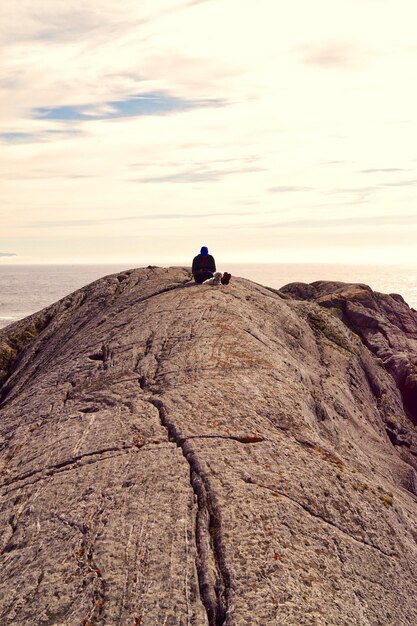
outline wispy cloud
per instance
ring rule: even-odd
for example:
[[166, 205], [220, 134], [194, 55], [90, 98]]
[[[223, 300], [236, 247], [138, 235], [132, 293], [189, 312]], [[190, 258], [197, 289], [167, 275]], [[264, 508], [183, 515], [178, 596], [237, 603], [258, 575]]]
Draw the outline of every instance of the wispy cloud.
[[80, 37], [106, 25], [107, 20], [104, 12], [94, 11], [94, 7], [79, 5], [70, 6], [63, 4], [54, 6], [45, 1], [41, 7], [35, 7], [33, 3], [22, 2], [17, 4], [14, 10], [2, 14], [2, 24], [0, 28], [0, 33], [3, 40], [10, 40], [14, 43], [26, 43], [32, 41], [51, 41], [56, 39], [62, 42], [70, 40], [76, 36]]
[[34, 168], [36, 169], [26, 170], [20, 173], [9, 171], [0, 172], [0, 179], [12, 181], [12, 180], [21, 181], [48, 180], [59, 180], [64, 181], [83, 180], [94, 179], [98, 176], [88, 174], [69, 172], [61, 171], [63, 172], [43, 170]]
[[344, 188], [334, 189], [328, 192], [330, 194], [353, 194], [357, 196], [362, 196], [372, 194], [383, 189], [387, 187], [413, 187], [417, 185], [417, 178], [412, 178], [410, 179], [402, 180], [377, 184], [377, 185], [359, 187]]
[[112, 101], [95, 105], [66, 105], [50, 107], [40, 107], [33, 110], [32, 117], [38, 119], [65, 121], [78, 121], [105, 120], [154, 115], [161, 115], [201, 108], [225, 106], [226, 102], [219, 99], [186, 99], [159, 92], [138, 95], [119, 101]]
[[[412, 222], [360, 221], [330, 222], [323, 219], [415, 212], [417, 124], [413, 99], [397, 95], [409, 93], [415, 58], [405, 47], [416, 44], [413, 20], [404, 20], [400, 30], [391, 28], [399, 7], [395, 0], [378, 3], [378, 25], [375, 29], [375, 0], [355, 0], [341, 4], [327, 0], [304, 1], [301, 21], [299, 3], [287, 3], [283, 26], [280, 3], [264, 0], [261, 12], [258, 3], [214, 0], [126, 0], [74, 0], [68, 3], [51, 0], [13, 0], [0, 3], [0, 183], [2, 194], [0, 250], [17, 250], [18, 259], [0, 259], [4, 263], [55, 259], [120, 258], [126, 254], [125, 237], [132, 237], [131, 258], [153, 256], [158, 248], [178, 257], [198, 232], [217, 233], [210, 245], [219, 253], [241, 258], [242, 250], [259, 258], [280, 256], [278, 241], [290, 240], [298, 254], [301, 241], [314, 240], [331, 249], [342, 231], [356, 246], [359, 239], [388, 240], [391, 232], [401, 240], [417, 231]], [[113, 238], [111, 246], [101, 244], [105, 237]]]
[[376, 228], [386, 226], [408, 226], [417, 225], [417, 215], [408, 214], [406, 215], [378, 215], [362, 217], [356, 217], [336, 219], [320, 218], [313, 220], [303, 220], [303, 219], [284, 222], [280, 222], [264, 224], [260, 228], [278, 228], [283, 229], [287, 228], [296, 229], [310, 229], [333, 228], [339, 229], [341, 227], [349, 226], [358, 227], [371, 226]]
[[208, 169], [198, 168], [170, 174], [145, 178], [131, 179], [132, 182], [149, 183], [188, 183], [211, 182], [217, 182], [228, 176], [249, 173], [255, 173], [265, 171], [265, 169], [260, 167], [244, 167], [233, 169], [225, 170], [217, 169]]
[[185, 213], [146, 214], [113, 218], [107, 218], [67, 220], [47, 220], [33, 221], [28, 224], [29, 227], [38, 228], [55, 228], [84, 227], [108, 225], [127, 222], [131, 222], [147, 220], [198, 220], [206, 218], [231, 217], [254, 216], [259, 214], [255, 212], [207, 212], [193, 214]]
[[21, 143], [30, 143], [36, 141], [39, 137], [38, 133], [33, 133], [21, 132], [6, 132], [0, 133], [0, 142], [5, 143], [10, 143], [14, 144]]
[[82, 136], [83, 132], [76, 129], [59, 130], [53, 129], [51, 130], [45, 130], [37, 132], [30, 132], [16, 131], [0, 133], [0, 143], [13, 144], [27, 144], [52, 141], [58, 139], [69, 139]]
[[372, 185], [374, 186], [354, 187], [340, 188], [332, 190], [328, 193], [333, 194], [367, 194], [372, 193], [376, 191], [380, 188], [380, 185]]
[[269, 188], [268, 191], [272, 193], [284, 193], [299, 192], [310, 191], [314, 188], [310, 187], [296, 186], [275, 186]]
[[[256, 155], [250, 155], [245, 157], [240, 156], [238, 157], [220, 158], [216, 159], [194, 160], [190, 164], [190, 160], [180, 159], [168, 162], [164, 159], [162, 164], [166, 167], [183, 167], [192, 165], [195, 169], [202, 168], [207, 169], [214, 165], [218, 166], [220, 164], [229, 164], [233, 163], [246, 168], [246, 164], [252, 164], [260, 161], [260, 157]], [[157, 166], [161, 166], [161, 161], [142, 160], [144, 161], [133, 162], [128, 165], [133, 169]], [[185, 149], [188, 146], [181, 146]]]
[[323, 165], [339, 165], [352, 163], [352, 161], [342, 160], [329, 160], [331, 161], [327, 161], [320, 163]]
[[390, 173], [403, 172], [412, 171], [409, 169], [391, 167], [389, 168], [382, 168], [364, 169], [359, 171], [359, 173], [367, 174], [378, 173]]
[[4, 253], [0, 252], [0, 257], [14, 257], [18, 255], [14, 253]]
[[417, 184], [417, 179], [407, 179], [409, 180], [398, 181], [389, 183], [385, 183], [381, 186], [386, 187], [397, 187], [412, 186], [416, 186]]
[[35, 228], [55, 228], [88, 227], [93, 226], [108, 225], [147, 219], [157, 219], [155, 220], [178, 219], [186, 216], [185, 215], [177, 214], [172, 215], [166, 214], [162, 214], [158, 215], [129, 216], [120, 218], [86, 219], [62, 220], [42, 220], [30, 222], [28, 225]]
[[364, 50], [357, 45], [349, 42], [337, 41], [322, 42], [307, 44], [298, 48], [298, 52], [303, 63], [324, 68], [335, 69], [345, 69], [349, 70], [358, 68], [364, 63], [369, 53], [366, 54]]

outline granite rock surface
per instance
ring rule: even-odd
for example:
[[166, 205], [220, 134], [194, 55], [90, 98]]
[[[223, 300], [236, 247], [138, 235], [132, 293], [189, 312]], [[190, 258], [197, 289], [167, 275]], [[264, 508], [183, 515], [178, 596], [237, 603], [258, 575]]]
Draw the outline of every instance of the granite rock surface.
[[[391, 423], [386, 421], [387, 432], [393, 444], [404, 449], [399, 452], [417, 469], [416, 456], [408, 453], [410, 448], [416, 449], [417, 444], [416, 429], [411, 426], [417, 426], [417, 312], [408, 306], [400, 294], [383, 294], [373, 291], [368, 285], [318, 281], [309, 285], [294, 282], [282, 288], [281, 293], [290, 295], [298, 299], [312, 301], [329, 310], [339, 317], [362, 341], [390, 373], [396, 382], [404, 403], [404, 419], [395, 420]], [[383, 403], [385, 390], [375, 385], [374, 393]]]
[[365, 286], [324, 283], [288, 285], [279, 292], [236, 277], [228, 286], [193, 285], [187, 269], [148, 267], [106, 277], [0, 332], [0, 625], [242, 626], [246, 625], [409, 626], [417, 623], [417, 449], [415, 404], [417, 316], [398, 296], [382, 296]]

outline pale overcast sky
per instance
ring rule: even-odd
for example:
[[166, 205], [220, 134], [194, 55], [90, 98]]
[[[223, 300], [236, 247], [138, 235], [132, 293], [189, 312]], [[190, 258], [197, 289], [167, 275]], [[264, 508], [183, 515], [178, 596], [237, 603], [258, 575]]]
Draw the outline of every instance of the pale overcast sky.
[[0, 68], [0, 263], [99, 262], [140, 264], [189, 262], [203, 244], [217, 257], [229, 262], [417, 263], [417, 5], [415, 0], [71, 0], [9, 0], [0, 6], [1, 63]]

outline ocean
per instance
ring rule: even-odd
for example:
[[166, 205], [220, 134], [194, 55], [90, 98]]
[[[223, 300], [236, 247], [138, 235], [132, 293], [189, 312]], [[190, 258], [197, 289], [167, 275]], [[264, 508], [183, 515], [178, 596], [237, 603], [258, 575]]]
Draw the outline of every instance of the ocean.
[[[0, 264], [0, 328], [25, 317], [53, 303], [79, 288], [103, 276], [129, 269], [127, 265], [33, 265], [29, 266]], [[226, 264], [218, 269], [231, 272], [232, 276], [241, 276], [270, 287], [279, 288], [290, 282], [312, 282], [318, 280], [326, 280], [364, 283], [383, 293], [400, 293], [410, 306], [417, 309], [417, 267], [394, 266], [307, 264]]]

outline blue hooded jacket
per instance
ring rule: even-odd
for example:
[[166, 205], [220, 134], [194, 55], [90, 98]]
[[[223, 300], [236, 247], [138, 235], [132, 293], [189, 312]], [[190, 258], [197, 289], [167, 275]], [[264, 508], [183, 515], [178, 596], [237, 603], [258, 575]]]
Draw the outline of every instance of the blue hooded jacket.
[[212, 255], [208, 254], [208, 249], [206, 246], [202, 246], [200, 252], [200, 254], [194, 257], [192, 265], [192, 273], [194, 276], [202, 272], [209, 272], [214, 273], [216, 270], [216, 266], [215, 261]]

